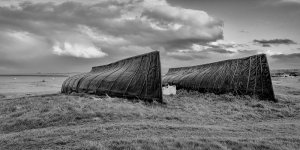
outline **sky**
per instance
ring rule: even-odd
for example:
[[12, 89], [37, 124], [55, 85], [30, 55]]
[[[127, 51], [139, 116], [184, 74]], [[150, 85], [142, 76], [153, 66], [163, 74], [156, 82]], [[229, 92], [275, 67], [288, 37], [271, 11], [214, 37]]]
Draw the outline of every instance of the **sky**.
[[84, 72], [90, 71], [91, 67], [111, 63], [129, 57], [153, 51], [160, 51], [162, 72], [167, 72], [168, 68], [197, 65], [229, 59], [245, 57], [263, 53], [267, 55], [270, 69], [300, 68], [300, 0], [165, 0], [53, 0], [31, 0], [27, 1], [19, 0], [0, 0], [0, 74], [45, 72], [43, 73]]

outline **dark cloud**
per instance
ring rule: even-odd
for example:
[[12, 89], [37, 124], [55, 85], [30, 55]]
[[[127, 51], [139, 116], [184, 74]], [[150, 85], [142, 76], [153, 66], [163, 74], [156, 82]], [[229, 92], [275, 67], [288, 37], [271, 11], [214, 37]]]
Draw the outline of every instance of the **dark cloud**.
[[196, 59], [209, 59], [209, 57], [205, 55], [194, 55], [193, 57]]
[[263, 47], [271, 47], [271, 45], [269, 44], [262, 44]]
[[[152, 1], [146, 0], [140, 1], [132, 0], [124, 2], [115, 0], [107, 1], [92, 5], [88, 5], [74, 2], [66, 2], [61, 4], [47, 3], [23, 3], [15, 8], [9, 7], [0, 7], [0, 27], [5, 28], [9, 28], [13, 30], [24, 30], [39, 35], [50, 38], [53, 43], [62, 41], [68, 39], [71, 33], [71, 37], [77, 36], [77, 42], [84, 39], [84, 35], [78, 35], [80, 28], [77, 26], [82, 26], [87, 30], [102, 35], [102, 38], [111, 38], [110, 40], [117, 37], [133, 45], [148, 46], [155, 45], [159, 45], [169, 49], [179, 45], [189, 45], [192, 43], [209, 42], [214, 41], [223, 37], [222, 29], [223, 22], [209, 16], [206, 12], [197, 10], [179, 8], [171, 6], [163, 0], [158, 0]], [[90, 47], [94, 44], [90, 41], [85, 40], [86, 47]], [[109, 44], [115, 47], [109, 41], [103, 44]], [[66, 37], [56, 34], [63, 33]]]
[[210, 47], [224, 49], [233, 48], [242, 47], [249, 46], [246, 44], [238, 44], [234, 42], [230, 42], [223, 40], [216, 40], [218, 41], [211, 42], [208, 44]]
[[[208, 43], [211, 41], [209, 40], [190, 39], [178, 39], [180, 40], [175, 40], [164, 42], [166, 43], [161, 43], [166, 49], [166, 51], [174, 51], [182, 49], [190, 49], [192, 45], [196, 43], [198, 45], [204, 45], [208, 46], [207, 42]], [[220, 37], [218, 38], [222, 38], [224, 37]]]
[[250, 55], [254, 55], [258, 53], [258, 50], [238, 50], [237, 53]]
[[245, 30], [240, 30], [241, 33], [249, 33], [249, 31]]
[[285, 54], [271, 55], [270, 57], [272, 62], [272, 59], [275, 60], [273, 64], [271, 64], [271, 67], [276, 68], [299, 68], [300, 60], [300, 53], [293, 53], [289, 54]]
[[235, 53], [235, 52], [228, 50], [220, 48], [209, 48], [204, 51], [209, 52], [211, 52], [223, 54], [230, 54]]
[[298, 6], [300, 5], [300, 1], [298, 0], [277, 0], [276, 4], [281, 5], [297, 5], [295, 6], [299, 5]]
[[178, 50], [174, 52], [167, 52], [167, 55], [176, 59], [183, 60], [203, 59], [207, 59], [211, 57], [208, 56], [218, 54], [218, 55], [231, 54], [235, 53], [235, 52], [228, 50], [220, 48], [215, 48], [198, 45], [197, 47], [193, 47], [190, 49]]
[[197, 60], [208, 60], [212, 62], [217, 61], [235, 58], [239, 58], [249, 56], [258, 54], [260, 52], [257, 50], [246, 50], [248, 49], [242, 50], [237, 50], [233, 51], [225, 49], [217, 48], [207, 48], [200, 51], [190, 49], [188, 50], [179, 50], [175, 52], [169, 52], [168, 51], [167, 56], [180, 60], [188, 61]]
[[173, 54], [169, 55], [170, 57], [180, 60], [187, 61], [195, 59], [194, 58], [194, 57], [187, 55], [176, 55]]
[[206, 55], [208, 54], [202, 53], [190, 53], [174, 52], [170, 52], [172, 53], [167, 53], [167, 55], [171, 57], [176, 59], [185, 61], [189, 61], [197, 59], [206, 59], [210, 58]]
[[267, 47], [271, 45], [269, 44], [282, 44], [286, 45], [295, 44], [297, 43], [292, 40], [288, 39], [273, 39], [271, 40], [253, 40], [254, 43], [262, 44], [262, 46]]
[[272, 55], [271, 57], [275, 59], [284, 60], [295, 59], [300, 60], [300, 53], [293, 53], [291, 54], [284, 54]]
[[[199, 44], [206, 44], [223, 38], [223, 22], [210, 16], [206, 12], [199, 10], [187, 9], [170, 5], [164, 0], [131, 0], [121, 1], [117, 0], [101, 1], [91, 3], [79, 2], [60, 2], [56, 1], [51, 2], [41, 3], [39, 1], [27, 2], [11, 6], [7, 5], [0, 6], [0, 53], [6, 54], [0, 56], [1, 61], [5, 57], [12, 62], [24, 63], [28, 67], [34, 63], [49, 66], [51, 65], [56, 66], [60, 64], [67, 66], [71, 66], [73, 61], [62, 56], [91, 59], [94, 61], [88, 63], [91, 64], [96, 61], [95, 58], [102, 57], [98, 61], [98, 65], [106, 60], [111, 59], [122, 58], [128, 55], [134, 55], [155, 50], [162, 50], [162, 53], [167, 52], [173, 52], [179, 49], [185, 49], [196, 43]], [[49, 64], [41, 62], [43, 58], [51, 58], [57, 61], [47, 61]], [[196, 54], [192, 59], [197, 58], [202, 58]], [[43, 69], [43, 65], [37, 68]]]

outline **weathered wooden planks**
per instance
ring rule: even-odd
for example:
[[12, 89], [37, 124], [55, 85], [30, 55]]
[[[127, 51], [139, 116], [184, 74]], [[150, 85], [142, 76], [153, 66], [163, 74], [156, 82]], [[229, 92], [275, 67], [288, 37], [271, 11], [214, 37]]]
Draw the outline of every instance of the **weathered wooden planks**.
[[71, 77], [65, 80], [62, 86], [61, 92], [63, 93], [80, 92], [91, 93], [99, 95], [107, 94], [111, 96], [130, 98], [135, 98], [150, 101], [156, 100], [154, 101], [162, 102], [161, 72], [159, 51], [153, 52], [128, 58], [106, 65], [94, 67], [92, 69], [90, 72], [77, 75]]
[[228, 93], [230, 92], [234, 94], [245, 95], [256, 95], [261, 99], [265, 99], [275, 101], [274, 93], [271, 80], [269, 68], [266, 55], [265, 54], [261, 54], [244, 58], [228, 60], [207, 64], [195, 66], [178, 68], [170, 68], [167, 74], [163, 78], [163, 85], [176, 85], [176, 87], [191, 90], [196, 90], [202, 92], [224, 93]]

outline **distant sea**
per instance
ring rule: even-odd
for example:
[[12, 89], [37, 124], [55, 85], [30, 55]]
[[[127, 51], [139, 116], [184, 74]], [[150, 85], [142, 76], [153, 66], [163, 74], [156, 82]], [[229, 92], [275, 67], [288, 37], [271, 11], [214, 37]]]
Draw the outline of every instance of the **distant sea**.
[[0, 99], [3, 98], [10, 98], [26, 96], [34, 95], [47, 94], [56, 93], [60, 92], [61, 86], [63, 82], [67, 77], [59, 76], [36, 76], [38, 75], [31, 76], [25, 75], [27, 76], [23, 76], [17, 75], [19, 76], [15, 76], [11, 75], [13, 76], [0, 76]]

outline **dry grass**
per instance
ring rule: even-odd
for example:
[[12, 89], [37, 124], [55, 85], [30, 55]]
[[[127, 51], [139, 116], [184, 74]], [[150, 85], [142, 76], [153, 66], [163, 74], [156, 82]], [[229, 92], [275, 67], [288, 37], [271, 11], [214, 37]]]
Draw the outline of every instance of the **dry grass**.
[[195, 92], [178, 91], [177, 95], [164, 97], [165, 105], [161, 105], [157, 103], [150, 104], [139, 101], [131, 101], [119, 98], [104, 97], [82, 94], [60, 95], [62, 94], [20, 98], [0, 101], [0, 149], [121, 149], [232, 149], [300, 149], [300, 103], [298, 95], [291, 96], [280, 93], [276, 95], [279, 101], [278, 103], [262, 101], [246, 96], [235, 96], [228, 94], [224, 95], [206, 94]]

